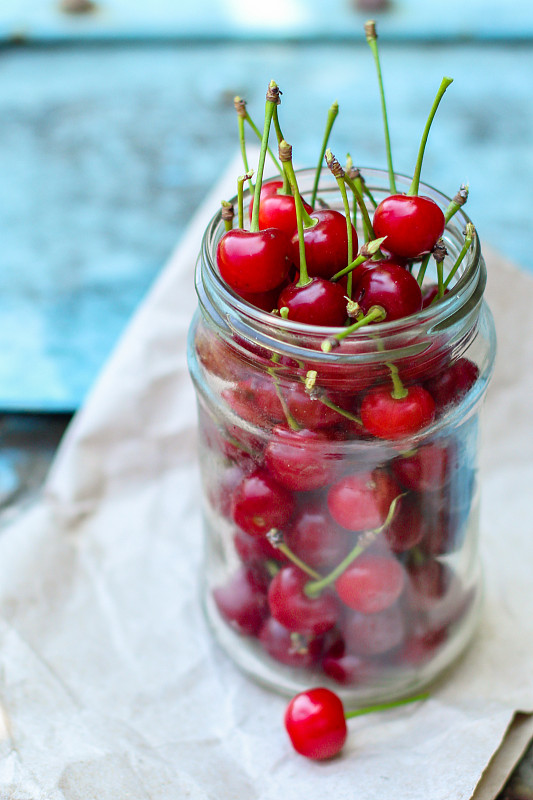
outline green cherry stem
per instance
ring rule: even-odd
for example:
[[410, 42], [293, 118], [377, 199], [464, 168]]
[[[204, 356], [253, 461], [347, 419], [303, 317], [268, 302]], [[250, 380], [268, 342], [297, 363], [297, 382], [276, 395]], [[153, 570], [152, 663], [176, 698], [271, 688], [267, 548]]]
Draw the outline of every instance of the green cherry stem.
[[439, 299], [443, 297], [444, 293], [444, 279], [443, 275], [444, 265], [444, 261], [448, 251], [445, 246], [443, 239], [442, 238], [437, 241], [432, 253], [436, 263], [438, 285], [437, 298]]
[[465, 231], [465, 241], [455, 263], [447, 277], [443, 283], [443, 290], [445, 291], [453, 278], [471, 246], [475, 237], [475, 226], [471, 223], [467, 223]]
[[429, 133], [432, 123], [441, 100], [446, 90], [453, 82], [453, 78], [444, 77], [442, 81], [432, 106], [423, 133], [411, 185], [407, 193], [408, 196], [414, 196], [418, 195], [422, 163]]
[[360, 248], [360, 252], [356, 259], [349, 263], [345, 268], [334, 275], [330, 280], [335, 282], [345, 275], [353, 271], [358, 266], [366, 261], [373, 256], [379, 253], [381, 245], [387, 237], [385, 236], [366, 243]]
[[393, 519], [396, 508], [399, 501], [406, 493], [402, 493], [393, 499], [391, 503], [385, 520], [382, 525], [372, 530], [366, 531], [360, 534], [356, 545], [344, 559], [327, 575], [319, 580], [307, 583], [304, 589], [305, 594], [311, 597], [318, 595], [321, 591], [332, 583], [349, 567], [351, 563], [371, 545], [382, 531], [386, 529]]
[[469, 188], [468, 184], [462, 184], [458, 192], [450, 202], [445, 211], [445, 222], [448, 223], [459, 209], [466, 204], [467, 200], [468, 200]]
[[431, 253], [428, 253], [423, 259], [420, 266], [417, 276], [417, 281], [420, 287], [422, 286], [429, 261], [430, 261]]
[[[272, 379], [276, 393], [281, 405], [288, 425], [292, 430], [297, 431], [301, 430], [300, 426], [296, 421], [290, 412], [286, 401], [280, 386], [279, 378], [275, 371], [274, 366], [266, 369]], [[275, 364], [279, 364], [279, 354], [273, 353], [270, 360]]]
[[[238, 102], [244, 110], [243, 120], [247, 122], [247, 123], [260, 141], [262, 140], [262, 134], [253, 121], [246, 108], [246, 102], [239, 97], [235, 97], [234, 102], [238, 116], [240, 112], [237, 108]], [[276, 168], [280, 173], [283, 178], [283, 170], [272, 150], [268, 146], [267, 151], [273, 162]], [[247, 169], [246, 164], [245, 165], [245, 169]]]
[[[353, 260], [353, 229], [351, 219], [351, 212], [344, 179], [345, 173], [339, 162], [332, 153], [329, 148], [325, 150], [325, 157], [328, 168], [336, 180], [340, 191], [343, 203], [346, 221], [347, 235], [347, 261], [349, 265]], [[348, 270], [347, 293], [348, 298], [351, 299], [352, 289], [352, 273]]]
[[253, 212], [250, 230], [256, 234], [259, 230], [259, 217], [260, 197], [266, 154], [268, 146], [269, 133], [274, 109], [280, 101], [279, 94], [279, 88], [275, 82], [271, 80], [266, 94], [265, 117], [257, 174], [257, 178], [255, 186]]
[[[234, 99], [234, 105], [237, 115], [240, 146], [244, 168], [247, 174], [250, 170], [247, 155], [245, 132], [244, 124], [247, 116], [246, 106], [246, 102], [237, 95]], [[250, 178], [249, 184], [250, 192], [253, 192], [253, 185]]]
[[430, 695], [426, 692], [411, 697], [385, 703], [365, 707], [361, 709], [345, 712], [345, 719], [349, 719], [375, 712], [387, 710], [402, 706], [408, 704], [428, 699]]
[[391, 145], [386, 104], [382, 77], [377, 39], [376, 24], [374, 20], [368, 20], [364, 26], [366, 37], [374, 58], [377, 73], [381, 102], [382, 114], [389, 176], [390, 190], [390, 194], [396, 194], [397, 190], [395, 182], [395, 175], [392, 162]]
[[357, 181], [352, 180], [346, 173], [344, 179], [346, 183], [352, 191], [356, 201], [361, 211], [365, 228], [365, 236], [368, 240], [372, 240], [376, 238], [368, 212], [363, 197], [362, 190], [357, 185]]
[[408, 394], [408, 390], [404, 386], [400, 378], [398, 368], [396, 365], [390, 362], [386, 362], [387, 368], [388, 366], [390, 372], [393, 385], [393, 389], [391, 393], [391, 397], [396, 400], [404, 399]]
[[329, 353], [332, 349], [336, 348], [345, 337], [362, 327], [374, 321], [383, 321], [386, 317], [386, 312], [381, 306], [375, 305], [370, 308], [368, 313], [364, 317], [360, 318], [357, 322], [345, 328], [340, 332], [332, 337], [324, 340], [321, 344], [322, 352]]
[[[274, 109], [273, 122], [275, 130], [278, 143], [278, 149], [280, 144], [284, 141], [284, 137], [280, 126], [277, 105]], [[288, 195], [292, 194], [290, 183], [286, 171], [282, 168], [283, 186], [278, 192], [279, 194]]]
[[308, 285], [312, 280], [308, 275], [305, 252], [304, 231], [304, 223], [306, 216], [311, 226], [315, 224], [304, 208], [292, 162], [292, 146], [283, 140], [279, 145], [279, 156], [286, 174], [294, 197], [296, 214], [299, 246], [299, 279], [296, 286], [301, 287]]
[[234, 207], [232, 203], [223, 199], [221, 202], [221, 218], [224, 222], [226, 232], [232, 229], [234, 216], [235, 216]]
[[304, 572], [316, 581], [321, 580], [322, 576], [310, 567], [297, 556], [288, 546], [284, 540], [283, 534], [279, 529], [273, 528], [265, 535], [270, 544], [284, 554], [287, 558]]
[[238, 191], [238, 228], [243, 229], [244, 225], [244, 183], [251, 178], [253, 174], [253, 169], [246, 174], [238, 177], [237, 183]]
[[318, 186], [324, 157], [326, 152], [332, 128], [339, 111], [338, 101], [335, 101], [330, 107], [327, 118], [326, 126], [319, 158], [315, 173], [314, 183], [310, 200], [310, 205], [314, 207], [316, 200], [318, 190]]

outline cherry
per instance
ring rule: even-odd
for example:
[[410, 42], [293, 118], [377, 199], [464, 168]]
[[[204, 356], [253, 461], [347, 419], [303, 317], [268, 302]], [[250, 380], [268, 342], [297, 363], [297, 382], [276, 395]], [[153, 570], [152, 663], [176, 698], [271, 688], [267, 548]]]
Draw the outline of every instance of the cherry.
[[368, 660], [346, 651], [344, 640], [342, 639], [334, 645], [325, 655], [322, 662], [322, 670], [326, 675], [340, 684], [351, 686], [357, 684], [363, 684], [373, 677], [377, 671], [377, 666]]
[[282, 528], [290, 519], [294, 509], [294, 499], [291, 493], [277, 482], [266, 470], [258, 469], [242, 481], [233, 493], [232, 500], [232, 513], [235, 523], [249, 534], [257, 536], [263, 536], [273, 528]]
[[260, 630], [259, 639], [265, 651], [273, 658], [282, 663], [292, 667], [309, 668], [316, 664], [319, 660], [322, 652], [323, 638], [306, 634], [291, 632], [272, 617], [269, 617]]
[[280, 286], [286, 279], [291, 266], [290, 243], [285, 233], [280, 230], [273, 228], [255, 232], [238, 229], [234, 229], [226, 233], [219, 242], [217, 249], [217, 262], [221, 277], [236, 293], [263, 293]]
[[265, 450], [265, 463], [270, 472], [279, 483], [291, 490], [308, 491], [322, 488], [328, 484], [336, 477], [338, 470], [338, 464], [334, 457], [327, 453], [328, 438], [321, 433], [304, 429], [294, 430], [278, 426], [273, 431], [272, 436]]
[[464, 357], [451, 364], [439, 374], [426, 381], [425, 385], [435, 401], [438, 411], [442, 412], [446, 407], [461, 400], [475, 384], [479, 376], [479, 370], [476, 364]]
[[257, 577], [254, 571], [244, 567], [239, 569], [226, 585], [213, 589], [213, 598], [220, 613], [229, 624], [238, 632], [244, 635], [255, 636], [259, 631], [268, 615], [268, 608], [267, 599], [264, 587]]
[[428, 612], [435, 608], [442, 600], [449, 591], [455, 576], [450, 567], [443, 563], [434, 559], [430, 559], [420, 564], [413, 563], [407, 566], [408, 579], [408, 595], [411, 607], [421, 612]]
[[[437, 284], [428, 284], [422, 288], [423, 308], [429, 307], [433, 302], [437, 296], [439, 292], [439, 288]], [[448, 294], [450, 290], [445, 290], [444, 295]]]
[[319, 635], [324, 633], [333, 628], [336, 623], [338, 615], [338, 602], [336, 596], [331, 592], [325, 591], [317, 597], [311, 598], [304, 591], [308, 578], [301, 570], [291, 565], [282, 568], [273, 579], [269, 587], [268, 598], [271, 614], [274, 618], [290, 631]]
[[453, 455], [454, 449], [453, 444], [442, 444], [435, 441], [421, 446], [413, 453], [394, 460], [391, 465], [393, 473], [404, 487], [421, 492], [428, 492], [440, 490], [450, 479], [455, 460]]
[[341, 285], [321, 278], [312, 278], [306, 283], [300, 284], [300, 281], [288, 285], [281, 292], [278, 299], [278, 309], [288, 308], [288, 319], [307, 324], [334, 327], [342, 327], [347, 316], [345, 291]]
[[294, 749], [300, 754], [308, 758], [316, 760], [322, 760], [330, 758], [339, 753], [343, 747], [347, 737], [347, 729], [343, 705], [339, 697], [328, 689], [319, 687], [303, 692], [295, 696], [290, 702], [285, 712], [284, 723]]
[[416, 258], [430, 252], [444, 232], [445, 224], [444, 214], [436, 202], [429, 197], [397, 194], [389, 196], [380, 202], [374, 214], [373, 221], [374, 232], [377, 237], [387, 237], [383, 248], [396, 256], [400, 256], [409, 259]]
[[428, 391], [421, 386], [415, 385], [405, 389], [404, 397], [394, 397], [394, 393], [385, 388], [372, 390], [364, 396], [361, 406], [361, 419], [366, 430], [374, 436], [384, 439], [397, 439], [414, 434], [431, 423], [435, 416], [435, 403]]
[[237, 529], [234, 534], [233, 541], [235, 549], [241, 561], [248, 566], [253, 566], [262, 563], [265, 559], [280, 561], [286, 561], [286, 558], [280, 550], [276, 548], [266, 538], [251, 535], [240, 529]]
[[406, 636], [406, 623], [404, 615], [397, 604], [380, 612], [369, 614], [363, 614], [354, 610], [344, 619], [343, 628], [347, 651], [355, 655], [364, 657], [381, 655], [399, 646], [404, 640]]
[[255, 425], [273, 424], [285, 421], [285, 414], [273, 380], [269, 378], [256, 375], [240, 382], [236, 386], [222, 390], [221, 395], [238, 417]]
[[320, 570], [329, 570], [341, 561], [348, 553], [351, 548], [349, 535], [334, 523], [327, 511], [320, 502], [316, 502], [304, 506], [298, 513], [286, 537], [286, 542], [292, 551], [310, 567]]
[[422, 296], [420, 288], [416, 280], [404, 267], [393, 261], [383, 261], [374, 267], [367, 269], [357, 281], [354, 293], [354, 299], [359, 305], [364, 314], [368, 314], [373, 306], [379, 306], [384, 309], [387, 321], [399, 319], [415, 313], [422, 309]]
[[311, 430], [317, 430], [333, 427], [342, 420], [342, 416], [334, 409], [323, 403], [316, 397], [306, 391], [303, 383], [296, 383], [291, 388], [286, 398], [287, 406], [290, 413], [294, 420], [300, 425]]
[[384, 530], [383, 535], [391, 550], [396, 553], [401, 553], [410, 549], [421, 542], [424, 536], [426, 525], [420, 506], [416, 499], [409, 495], [402, 498], [391, 522]]
[[375, 529], [382, 525], [387, 516], [391, 503], [401, 492], [397, 484], [392, 477], [382, 470], [377, 469], [372, 472], [358, 473], [347, 475], [331, 487], [328, 493], [327, 500], [328, 509], [332, 517], [341, 527], [354, 531], [359, 531]]
[[287, 280], [279, 286], [266, 292], [250, 293], [243, 291], [239, 293], [241, 298], [255, 307], [260, 309], [269, 313], [277, 307], [277, 300], [281, 290], [287, 282]]
[[417, 666], [426, 662], [435, 656], [435, 651], [444, 644], [448, 636], [448, 628], [444, 626], [433, 630], [428, 630], [422, 633], [416, 633], [410, 636], [395, 656], [395, 663]]
[[[308, 275], [328, 279], [344, 268], [348, 262], [347, 222], [343, 214], [333, 209], [322, 209], [311, 213], [312, 226], [304, 228], [304, 238]], [[292, 236], [292, 258], [299, 269], [300, 261], [298, 233]], [[358, 248], [358, 240], [356, 232], [352, 224], [353, 252], [356, 253]]]
[[396, 602], [403, 590], [405, 581], [405, 574], [401, 565], [395, 559], [363, 554], [353, 561], [335, 582], [336, 591], [343, 602], [350, 608], [365, 614], [374, 614], [385, 610]]
[[[297, 224], [294, 197], [290, 194], [283, 194], [283, 181], [277, 180], [263, 184], [260, 197], [259, 222], [260, 229], [273, 228], [281, 229], [291, 238], [296, 230]], [[307, 214], [313, 212], [312, 207], [301, 198]], [[253, 202], [251, 202], [249, 212], [252, 220]]]

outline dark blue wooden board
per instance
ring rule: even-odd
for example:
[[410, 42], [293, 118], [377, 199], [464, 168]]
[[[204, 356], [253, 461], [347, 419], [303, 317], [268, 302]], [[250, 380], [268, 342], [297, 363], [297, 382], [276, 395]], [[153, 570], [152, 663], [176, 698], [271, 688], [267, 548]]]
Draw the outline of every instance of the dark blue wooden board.
[[[292, 141], [298, 162], [314, 165], [327, 109], [335, 98], [341, 107], [331, 146], [342, 159], [348, 149], [358, 163], [381, 167], [385, 161], [373, 64], [366, 44], [222, 44], [216, 45], [76, 46], [5, 49], [0, 55], [0, 350], [0, 409], [71, 410], [79, 405], [121, 330], [169, 255], [200, 199], [237, 148], [236, 125], [231, 100], [235, 92], [247, 97], [252, 115], [260, 121], [267, 82], [275, 77], [284, 91], [280, 113], [286, 136]], [[463, 180], [471, 183], [469, 211], [482, 237], [531, 270], [530, 201], [533, 182], [533, 49], [528, 45], [484, 45], [417, 46], [387, 45], [382, 53], [397, 170], [411, 172], [426, 115], [443, 73], [456, 77], [438, 113], [429, 144], [422, 178], [452, 195]]]

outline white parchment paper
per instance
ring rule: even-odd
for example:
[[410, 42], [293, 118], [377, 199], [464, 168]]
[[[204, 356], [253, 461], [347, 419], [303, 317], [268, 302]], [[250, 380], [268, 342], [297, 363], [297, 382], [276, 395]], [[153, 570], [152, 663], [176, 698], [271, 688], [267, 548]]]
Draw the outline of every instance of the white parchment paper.
[[468, 800], [485, 772], [475, 798], [493, 797], [532, 732], [529, 717], [516, 720], [508, 740], [493, 760], [517, 711], [533, 711], [533, 530], [531, 510], [533, 478], [533, 323], [528, 309], [533, 299], [533, 280], [493, 253], [487, 254], [490, 279], [488, 297], [496, 318], [500, 344], [496, 376], [489, 393], [483, 454], [482, 551], [487, 585], [483, 618], [472, 649], [426, 702], [350, 721], [350, 739], [341, 757], [322, 765], [310, 762], [293, 753], [281, 722], [286, 701], [254, 685], [240, 673], [211, 640], [198, 603], [198, 573], [201, 556], [198, 477], [195, 456], [195, 400], [186, 369], [185, 336], [195, 305], [192, 271], [203, 229], [222, 198], [230, 195], [239, 166], [234, 165], [196, 216], [186, 236], [123, 337], [83, 409], [70, 427], [54, 466], [43, 499], [0, 537], [0, 797], [21, 800], [117, 800], [155, 798], [159, 800], [257, 800], [342, 798], [412, 800]]

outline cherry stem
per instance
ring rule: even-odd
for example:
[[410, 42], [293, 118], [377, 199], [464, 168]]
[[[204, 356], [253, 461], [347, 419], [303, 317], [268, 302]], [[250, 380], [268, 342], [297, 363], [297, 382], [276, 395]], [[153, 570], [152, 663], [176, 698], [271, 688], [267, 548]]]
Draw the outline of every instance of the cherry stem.
[[299, 190], [292, 162], [292, 146], [283, 140], [279, 146], [279, 155], [285, 172], [289, 181], [294, 198], [297, 222], [297, 226], [299, 247], [299, 279], [296, 285], [299, 288], [310, 284], [312, 280], [308, 275], [305, 252], [304, 229], [304, 217], [305, 211]]
[[411, 185], [407, 193], [408, 196], [414, 196], [418, 195], [423, 157], [431, 125], [441, 100], [446, 90], [454, 80], [445, 76], [442, 81], [432, 106], [424, 130], [419, 150], [413, 178]]
[[272, 80], [269, 85], [266, 97], [264, 128], [262, 138], [254, 197], [253, 213], [250, 230], [255, 233], [259, 232], [259, 215], [260, 197], [266, 154], [268, 146], [268, 141], [271, 123], [274, 109], [279, 102], [279, 89], [276, 83]]
[[323, 352], [328, 353], [334, 348], [338, 346], [345, 337], [362, 327], [374, 321], [383, 321], [386, 317], [386, 312], [381, 306], [375, 305], [370, 308], [369, 312], [355, 323], [345, 328], [339, 333], [330, 338], [324, 340], [321, 344], [321, 348]]
[[365, 228], [365, 237], [370, 240], [372, 240], [376, 238], [368, 212], [362, 194], [362, 189], [359, 189], [357, 185], [357, 181], [353, 181], [346, 173], [343, 178], [353, 193], [356, 201], [361, 211], [363, 217]]
[[429, 261], [430, 261], [431, 253], [428, 253], [423, 259], [420, 266], [417, 277], [418, 286], [422, 286]]
[[443, 292], [446, 290], [453, 277], [454, 277], [459, 267], [471, 246], [475, 235], [475, 226], [471, 223], [466, 224], [465, 237], [465, 241], [455, 263], [443, 284]]
[[244, 226], [244, 184], [247, 180], [251, 178], [253, 174], [253, 169], [246, 174], [238, 177], [237, 185], [238, 187], [238, 228], [243, 230]]
[[[274, 126], [278, 143], [278, 147], [284, 140], [284, 137], [280, 126], [278, 114], [276, 105], [274, 110], [273, 119]], [[281, 190], [277, 190], [279, 194], [288, 195], [292, 195], [290, 184], [286, 172], [282, 167], [283, 186]]]
[[396, 365], [390, 362], [386, 362], [387, 368], [388, 366], [393, 384], [393, 390], [391, 393], [391, 397], [396, 400], [401, 400], [408, 396], [408, 390], [404, 387], [403, 383], [400, 378], [398, 368]]
[[457, 211], [467, 202], [469, 191], [469, 184], [462, 184], [458, 192], [450, 202], [444, 213], [446, 225], [450, 221]]
[[305, 585], [304, 591], [308, 596], [313, 597], [317, 595], [325, 588], [335, 581], [351, 564], [356, 558], [360, 555], [374, 542], [377, 537], [391, 522], [394, 516], [398, 502], [406, 493], [402, 493], [393, 499], [389, 507], [386, 519], [381, 526], [372, 530], [361, 533], [359, 537], [356, 545], [346, 557], [326, 576]]
[[374, 20], [370, 20], [364, 25], [366, 37], [374, 58], [377, 73], [381, 102], [382, 113], [388, 168], [389, 173], [390, 191], [391, 194], [396, 194], [397, 190], [395, 180], [395, 175], [392, 162], [391, 145], [386, 104], [382, 77], [377, 39], [376, 24]]
[[316, 169], [313, 187], [310, 201], [310, 205], [314, 207], [316, 200], [322, 165], [328, 144], [332, 128], [339, 111], [339, 106], [336, 100], [330, 107], [327, 118], [326, 126], [319, 158]]
[[429, 693], [422, 693], [415, 696], [381, 704], [378, 704], [353, 711], [345, 712], [345, 719], [349, 719], [375, 712], [383, 711], [416, 702], [425, 700], [429, 698]]
[[352, 271], [358, 266], [379, 252], [381, 245], [387, 237], [386, 236], [374, 240], [363, 245], [360, 250], [360, 253], [355, 260], [348, 264], [345, 268], [334, 275], [330, 280], [335, 282], [345, 275]]
[[[245, 135], [245, 129], [244, 125], [246, 117], [246, 102], [237, 95], [234, 99], [234, 105], [237, 113], [239, 137], [240, 144], [244, 168], [247, 174], [250, 170], [247, 155]], [[253, 192], [253, 185], [250, 178], [249, 184], [250, 192]]]
[[[273, 381], [275, 390], [285, 416], [288, 426], [294, 431], [298, 431], [302, 429], [291, 414], [284, 396], [283, 395], [279, 381], [279, 377], [276, 373], [274, 368], [271, 367], [266, 369]], [[279, 364], [279, 356], [277, 353], [273, 353], [270, 360], [275, 364]]]
[[305, 573], [315, 580], [319, 580], [323, 577], [310, 567], [297, 556], [288, 546], [284, 541], [283, 534], [279, 529], [273, 528], [266, 535], [268, 542], [282, 553], [293, 563]]
[[226, 233], [233, 228], [234, 211], [234, 207], [232, 203], [223, 199], [221, 202], [222, 209], [221, 210], [221, 217], [224, 222], [225, 228]]
[[[263, 136], [251, 118], [246, 108], [246, 102], [239, 97], [235, 97], [234, 102], [238, 116], [242, 117], [243, 121], [246, 121], [261, 142]], [[282, 168], [269, 146], [267, 150], [276, 168], [283, 177], [283, 172]], [[243, 160], [245, 165], [245, 169], [248, 171], [247, 165], [243, 154]]]
[[355, 415], [338, 406], [331, 401], [324, 391], [315, 387], [317, 372], [316, 370], [309, 370], [304, 381], [305, 387], [307, 394], [329, 408], [335, 411], [344, 417], [352, 421], [362, 425], [362, 421]]
[[[325, 156], [327, 165], [337, 182], [341, 195], [343, 203], [347, 230], [347, 261], [349, 265], [353, 259], [353, 229], [351, 219], [351, 212], [344, 179], [345, 173], [339, 162], [332, 153], [329, 148], [325, 150]], [[352, 273], [348, 270], [347, 293], [348, 298], [351, 299], [352, 289]]]

